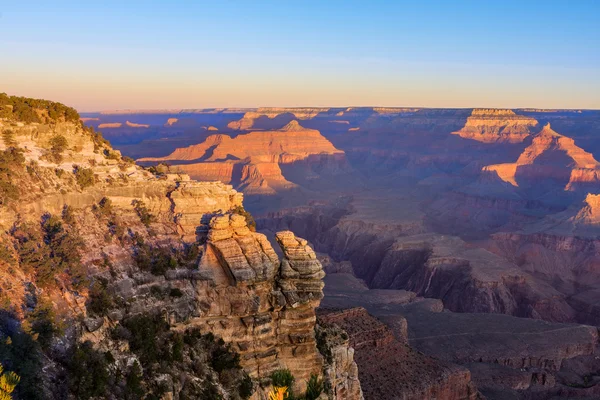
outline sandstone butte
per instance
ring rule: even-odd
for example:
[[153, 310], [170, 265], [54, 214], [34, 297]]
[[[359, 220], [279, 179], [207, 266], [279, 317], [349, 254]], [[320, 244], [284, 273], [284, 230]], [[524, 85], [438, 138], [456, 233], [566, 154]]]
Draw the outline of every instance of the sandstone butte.
[[[72, 215], [72, 223], [83, 241], [82, 264], [91, 279], [105, 279], [108, 291], [124, 302], [112, 306], [104, 316], [92, 315], [86, 307], [89, 290], [74, 290], [66, 276], [55, 276], [55, 283], [47, 287], [35, 287], [36, 278], [13, 258], [8, 269], [5, 260], [1, 260], [0, 287], [3, 300], [17, 311], [16, 319], [25, 318], [25, 298], [33, 286], [38, 298], [48, 299], [61, 320], [69, 327], [70, 336], [60, 340], [63, 346], [76, 336], [79, 341], [90, 340], [96, 350], [111, 353], [116, 368], [127, 370], [136, 358], [127, 347], [110, 333], [123, 321], [141, 313], [161, 314], [173, 331], [185, 331], [194, 327], [223, 339], [240, 355], [241, 365], [254, 380], [255, 392], [252, 399], [262, 398], [269, 389], [269, 375], [276, 369], [289, 368], [296, 378], [296, 391], [302, 392], [311, 373], [326, 377], [331, 384], [333, 397], [340, 399], [362, 399], [356, 365], [347, 341], [335, 344], [336, 358], [325, 360], [317, 348], [315, 338], [315, 309], [323, 298], [322, 266], [307, 241], [296, 237], [289, 231], [278, 232], [275, 238], [284, 256], [278, 257], [265, 235], [250, 230], [244, 217], [234, 212], [242, 206], [243, 195], [228, 185], [216, 182], [196, 182], [183, 175], [171, 174], [160, 178], [122, 159], [119, 153], [77, 124], [59, 121], [49, 124], [10, 124], [14, 137], [22, 148], [31, 173], [23, 171], [19, 179], [20, 200], [0, 207], [0, 226], [7, 231], [17, 223], [37, 224], [44, 215], [61, 215], [67, 205]], [[137, 267], [134, 258], [141, 242], [153, 248], [175, 249], [195, 243], [201, 245], [193, 268], [176, 267], [158, 276]], [[49, 143], [56, 135], [63, 135], [69, 142], [60, 162], [48, 161]], [[78, 170], [89, 168], [93, 171], [93, 185], [84, 188], [78, 184], [72, 171], [75, 163]], [[195, 378], [182, 376], [165, 381], [167, 399], [179, 391], [183, 381]], [[153, 220], [144, 224], [134, 208], [135, 201], [142, 201]], [[157, 297], [152, 293], [176, 290], [179, 297]], [[110, 199], [109, 222], [99, 211]], [[16, 240], [4, 232], [0, 240], [4, 245]], [[49, 369], [44, 379], [55, 379], [56, 369]], [[114, 234], [115, 226], [127, 227], [124, 233]], [[10, 125], [0, 119], [0, 130]], [[8, 147], [1, 140], [0, 151]], [[285, 135], [283, 131], [269, 135]]]
[[140, 124], [128, 121], [127, 120], [124, 124], [119, 122], [111, 123], [103, 123], [99, 124], [98, 128], [101, 129], [108, 129], [119, 128], [123, 127], [123, 125], [130, 128], [148, 128], [151, 126], [148, 124]]
[[572, 138], [566, 137], [552, 130], [550, 124], [546, 124], [540, 132], [534, 136], [531, 144], [524, 150], [515, 163], [508, 163], [485, 166], [482, 171], [495, 173], [500, 179], [515, 186], [519, 186], [519, 180], [523, 180], [526, 184], [542, 179], [552, 179], [558, 182], [563, 181], [565, 190], [574, 190], [587, 185], [593, 185], [599, 183], [600, 173], [600, 166], [592, 154], [577, 146]]
[[317, 164], [331, 160], [336, 164], [344, 165], [345, 161], [344, 152], [339, 150], [317, 130], [304, 128], [295, 119], [280, 129], [271, 131], [257, 131], [232, 137], [224, 134], [211, 135], [202, 143], [184, 148], [177, 149], [168, 156], [155, 158], [140, 158], [139, 163], [175, 162], [174, 168], [188, 174], [195, 179], [230, 183], [247, 194], [274, 194], [280, 191], [296, 188], [297, 185], [287, 180], [282, 174], [281, 165], [298, 163]]
[[485, 143], [519, 143], [532, 134], [538, 124], [534, 118], [515, 114], [512, 110], [488, 109], [474, 109], [468, 118], [463, 128], [452, 133], [466, 139], [470, 139]]

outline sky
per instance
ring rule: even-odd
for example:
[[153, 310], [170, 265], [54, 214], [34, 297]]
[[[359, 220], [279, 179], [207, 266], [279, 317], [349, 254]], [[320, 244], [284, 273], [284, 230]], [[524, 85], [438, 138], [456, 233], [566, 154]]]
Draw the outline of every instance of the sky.
[[128, 109], [283, 106], [379, 106], [541, 108], [567, 108], [600, 109], [600, 0], [558, 1], [467, 1], [313, 0], [293, 1], [109, 1], [0, 1], [0, 92], [65, 102], [81, 111]]

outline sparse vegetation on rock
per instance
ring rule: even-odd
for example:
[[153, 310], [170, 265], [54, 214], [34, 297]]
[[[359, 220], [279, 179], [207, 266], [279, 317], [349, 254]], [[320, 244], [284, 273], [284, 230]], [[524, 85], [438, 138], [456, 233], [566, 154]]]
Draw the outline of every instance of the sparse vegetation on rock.
[[63, 153], [68, 147], [68, 142], [66, 138], [62, 135], [56, 135], [51, 138], [49, 143], [50, 147], [49, 152], [43, 157], [51, 162], [58, 163], [62, 162], [63, 158]]
[[245, 217], [248, 227], [252, 232], [256, 231], [256, 222], [253, 216], [242, 206], [236, 206], [232, 211]]
[[144, 202], [140, 200], [133, 200], [132, 204], [141, 221], [145, 226], [149, 226], [151, 223], [156, 222], [156, 217], [150, 213], [146, 206]]
[[0, 118], [5, 118], [30, 123], [40, 123], [46, 121], [60, 122], [58, 121], [79, 123], [79, 115], [76, 110], [61, 103], [46, 100], [15, 96], [10, 96], [5, 93], [0, 93]]
[[19, 197], [19, 191], [16, 180], [20, 173], [24, 169], [25, 163], [25, 158], [22, 150], [14, 147], [11, 147], [3, 151], [0, 151], [0, 205], [3, 205], [12, 200], [17, 200]]
[[85, 272], [81, 262], [80, 252], [83, 246], [81, 239], [70, 229], [65, 229], [60, 218], [53, 216], [47, 216], [38, 227], [30, 223], [20, 225], [13, 231], [13, 235], [16, 239], [20, 263], [26, 272], [35, 273], [37, 284], [43, 287], [53, 283], [57, 275], [65, 273], [70, 279], [71, 284], [75, 287], [81, 287], [85, 282]]
[[95, 185], [95, 179], [93, 170], [90, 168], [82, 168], [78, 166], [75, 166], [74, 171], [75, 176], [77, 182], [82, 189]]
[[13, 147], [17, 145], [17, 143], [15, 139], [15, 135], [13, 130], [11, 129], [4, 129], [2, 133], [2, 138], [5, 145], [5, 146], [9, 147]]

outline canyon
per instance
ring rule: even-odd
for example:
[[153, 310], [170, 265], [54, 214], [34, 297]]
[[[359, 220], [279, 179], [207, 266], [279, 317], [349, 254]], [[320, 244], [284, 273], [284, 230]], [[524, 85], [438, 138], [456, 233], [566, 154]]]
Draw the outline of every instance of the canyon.
[[[100, 120], [125, 119], [147, 124], [154, 117], [157, 123], [128, 143], [114, 146], [145, 165], [161, 165], [172, 173], [183, 172], [204, 180], [227, 182], [246, 195], [246, 206], [256, 217], [258, 230], [273, 240], [277, 231], [288, 230], [308, 240], [320, 256], [327, 273], [323, 308], [347, 309], [361, 307], [384, 323], [395, 337], [429, 356], [451, 363], [465, 388], [473, 383], [486, 398], [548, 398], [568, 395], [595, 398], [595, 369], [593, 361], [597, 339], [598, 307], [597, 196], [600, 192], [598, 168], [600, 113], [592, 110], [361, 108], [269, 108], [245, 110], [187, 110], [198, 125], [215, 125], [218, 135], [208, 135], [199, 127], [166, 134], [164, 117], [177, 118], [178, 113], [99, 115]], [[338, 279], [361, 288], [360, 295], [327, 290]], [[349, 320], [366, 321], [371, 318], [353, 310], [347, 317], [328, 317], [347, 329]], [[366, 396], [374, 396], [373, 387], [383, 385], [366, 380], [362, 388]], [[446, 398], [467, 398], [476, 392], [467, 389]], [[448, 336], [426, 333], [447, 324]], [[497, 331], [492, 344], [480, 338]], [[401, 336], [395, 332], [396, 326], [409, 326]], [[418, 398], [418, 389], [404, 389]], [[526, 339], [527, 347], [520, 348], [516, 343]], [[403, 304], [391, 305], [399, 295]], [[464, 344], [452, 338], [465, 338]], [[511, 330], [500, 329], [509, 323]]]
[[[152, 174], [125, 158], [96, 132], [65, 116], [51, 118], [38, 108], [39, 122], [24, 122], [15, 117], [0, 120], [2, 184], [0, 296], [2, 300], [0, 357], [3, 365], [22, 377], [14, 395], [16, 399], [107, 398], [143, 398], [147, 395], [165, 399], [203, 398], [256, 399], [268, 396], [275, 371], [287, 370], [295, 378], [294, 391], [302, 394], [311, 378], [326, 383], [329, 396], [345, 392], [344, 399], [363, 399], [356, 367], [348, 340], [330, 344], [337, 356], [325, 359], [321, 352], [330, 349], [316, 344], [316, 310], [323, 296], [323, 268], [307, 241], [286, 230], [275, 234], [272, 244], [264, 234], [255, 231], [243, 206], [243, 194], [222, 182], [198, 182], [183, 174]], [[48, 108], [65, 107], [49, 102]]]
[[[286, 108], [125, 111], [78, 115], [59, 103], [41, 102], [25, 121], [8, 106], [8, 117], [0, 119], [0, 227], [0, 300], [2, 304], [0, 362], [23, 377], [16, 398], [122, 398], [144, 393], [167, 399], [204, 398], [267, 398], [277, 374], [286, 369], [295, 379], [289, 389], [300, 395], [313, 382], [323, 382], [319, 398], [344, 399], [380, 398], [465, 400], [496, 399], [596, 398], [600, 392], [600, 366], [597, 359], [600, 287], [598, 244], [600, 209], [596, 134], [600, 133], [600, 113], [594, 111], [384, 108]], [[101, 386], [87, 385], [88, 373], [103, 377]], [[22, 355], [25, 342], [30, 350], [27, 358]]]

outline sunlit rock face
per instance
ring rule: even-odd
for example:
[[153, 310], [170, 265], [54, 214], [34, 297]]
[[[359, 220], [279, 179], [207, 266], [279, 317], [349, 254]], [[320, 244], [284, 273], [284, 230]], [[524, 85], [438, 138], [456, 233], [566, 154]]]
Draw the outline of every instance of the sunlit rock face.
[[463, 138], [474, 140], [485, 143], [519, 143], [532, 134], [538, 124], [534, 118], [516, 114], [511, 110], [489, 109], [475, 109], [467, 120], [464, 127], [452, 133]]
[[241, 354], [243, 366], [256, 378], [268, 378], [271, 372], [281, 368], [289, 368], [295, 375], [299, 389], [304, 390], [303, 384], [309, 379], [311, 373], [320, 374], [323, 366], [323, 360], [316, 347], [314, 334], [315, 310], [323, 296], [322, 292], [324, 271], [314, 252], [305, 240], [297, 238], [289, 231], [277, 232], [276, 239], [283, 253], [281, 262], [264, 234], [249, 231], [243, 217], [236, 214], [215, 217], [210, 221], [207, 239], [194, 283], [197, 308], [194, 317], [187, 323], [209, 330], [229, 343]]

